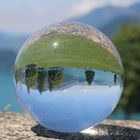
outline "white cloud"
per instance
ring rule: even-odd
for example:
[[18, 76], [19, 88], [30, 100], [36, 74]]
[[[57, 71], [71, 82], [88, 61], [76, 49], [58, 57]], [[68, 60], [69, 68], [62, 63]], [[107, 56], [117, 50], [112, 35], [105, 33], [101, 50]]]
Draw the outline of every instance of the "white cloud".
[[127, 7], [131, 5], [133, 3], [139, 0], [82, 0], [81, 3], [76, 3], [78, 4], [73, 5], [73, 7], [71, 7], [71, 9], [68, 15], [72, 17], [72, 16], [76, 16], [77, 14], [77, 16], [85, 14], [91, 11], [92, 10], [96, 9], [100, 7], [102, 7], [108, 5], [123, 7]]
[[113, 0], [109, 2], [112, 4], [110, 5], [118, 6], [125, 7], [129, 6], [136, 1], [139, 1], [137, 0]]
[[89, 12], [94, 9], [97, 9], [98, 8], [106, 5], [106, 1], [104, 0], [97, 0], [99, 1], [95, 0], [82, 0], [82, 2], [80, 3], [75, 4], [71, 9], [70, 12], [71, 10], [71, 15], [81, 15]]

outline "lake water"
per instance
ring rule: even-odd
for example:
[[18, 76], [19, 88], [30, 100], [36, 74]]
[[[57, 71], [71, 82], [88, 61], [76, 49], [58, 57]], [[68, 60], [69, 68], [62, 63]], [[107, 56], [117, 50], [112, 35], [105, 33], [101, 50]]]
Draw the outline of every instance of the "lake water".
[[8, 105], [9, 107], [9, 111], [22, 112], [22, 110], [20, 106], [17, 101], [15, 91], [13, 80], [13, 76], [12, 72], [8, 71], [4, 72], [6, 71], [0, 71], [0, 110], [3, 110], [5, 107], [6, 106]]

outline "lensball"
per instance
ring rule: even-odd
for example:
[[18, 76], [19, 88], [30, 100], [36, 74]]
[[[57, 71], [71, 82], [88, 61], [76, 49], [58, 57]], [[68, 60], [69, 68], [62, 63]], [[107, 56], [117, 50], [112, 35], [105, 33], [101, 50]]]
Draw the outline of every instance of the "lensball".
[[87, 25], [78, 23], [58, 23], [45, 27], [28, 39], [20, 50], [16, 59], [14, 72], [17, 97], [23, 109], [31, 115], [37, 122], [51, 130], [62, 132], [78, 132], [87, 129], [96, 125], [109, 116], [116, 106], [120, 98], [123, 88], [123, 82], [124, 72], [122, 62], [117, 50], [111, 41], [102, 33], [96, 29]]

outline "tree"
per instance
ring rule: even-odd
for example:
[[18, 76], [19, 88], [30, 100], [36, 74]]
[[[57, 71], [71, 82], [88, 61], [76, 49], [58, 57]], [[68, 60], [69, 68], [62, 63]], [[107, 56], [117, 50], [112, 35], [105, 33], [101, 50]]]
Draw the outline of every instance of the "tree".
[[63, 80], [63, 68], [57, 67], [52, 67], [54, 68], [50, 68], [48, 71], [48, 76], [49, 90], [51, 91], [61, 84]]
[[118, 107], [119, 108], [123, 109], [126, 114], [127, 117], [131, 116], [131, 112], [132, 113], [140, 112], [140, 80], [139, 82], [140, 76], [140, 26], [136, 25], [124, 25], [118, 32], [114, 37], [113, 40], [114, 44], [116, 45], [120, 54], [124, 65], [125, 71], [125, 81], [123, 95], [121, 99], [120, 103]]
[[28, 92], [29, 94], [30, 90], [29, 92], [30, 88], [31, 88], [35, 86], [36, 85], [36, 81], [38, 76], [36, 66], [35, 64], [29, 64], [31, 65], [27, 65], [25, 69], [25, 79]]
[[117, 78], [117, 74], [115, 72], [114, 77], [114, 83], [116, 86]]
[[40, 93], [40, 94], [44, 91], [46, 90], [46, 83], [45, 79], [46, 81], [47, 71], [43, 68], [39, 68], [37, 69], [38, 73], [38, 78], [37, 79], [38, 87], [37, 87]]
[[86, 79], [89, 85], [91, 85], [92, 82], [94, 78], [95, 72], [91, 70], [87, 70], [85, 71]]

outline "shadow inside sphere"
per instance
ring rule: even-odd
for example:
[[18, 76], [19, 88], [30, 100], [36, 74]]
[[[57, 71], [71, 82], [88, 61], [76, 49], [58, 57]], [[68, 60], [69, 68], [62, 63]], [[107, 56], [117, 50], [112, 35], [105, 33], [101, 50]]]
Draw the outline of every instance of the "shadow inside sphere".
[[118, 140], [136, 140], [140, 139], [140, 129], [136, 129], [128, 127], [119, 126], [111, 125], [99, 125], [95, 127], [90, 129], [90, 130], [85, 133], [62, 133], [50, 130], [40, 125], [37, 125], [31, 128], [31, 130], [39, 136], [49, 138], [59, 139], [68, 140], [115, 140], [113, 139]]

